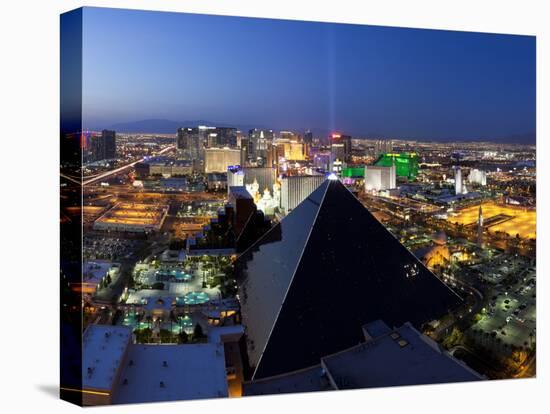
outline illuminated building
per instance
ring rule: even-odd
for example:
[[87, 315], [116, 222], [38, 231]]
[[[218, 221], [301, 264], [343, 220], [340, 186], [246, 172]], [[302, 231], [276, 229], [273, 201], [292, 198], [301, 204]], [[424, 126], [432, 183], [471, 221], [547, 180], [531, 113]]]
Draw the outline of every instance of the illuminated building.
[[392, 140], [376, 140], [374, 146], [374, 155], [378, 157], [379, 156], [385, 153], [392, 153], [393, 149]]
[[485, 171], [477, 169], [471, 169], [469, 174], [468, 177], [468, 182], [478, 184], [482, 186], [486, 186], [487, 182], [487, 176]]
[[240, 148], [242, 148], [243, 144], [247, 144], [245, 143], [247, 142], [243, 143], [243, 139], [245, 140], [248, 138], [239, 130], [237, 130], [236, 133], [236, 146]]
[[103, 130], [100, 135], [94, 135], [90, 137], [91, 143], [91, 157], [90, 161], [100, 161], [114, 159], [116, 158], [116, 132], [109, 130]]
[[179, 128], [177, 132], [177, 138], [176, 143], [178, 158], [183, 159], [196, 160], [200, 160], [204, 159], [204, 147], [228, 147], [233, 148], [237, 146], [237, 128], [219, 127], [199, 126], [191, 128]]
[[443, 232], [439, 232], [433, 238], [433, 245], [430, 245], [417, 250], [414, 253], [428, 268], [433, 269], [437, 266], [444, 266], [450, 263], [451, 257], [451, 253], [447, 244], [447, 235]]
[[260, 199], [256, 203], [258, 209], [263, 211], [266, 216], [271, 216], [275, 214], [279, 210], [280, 206], [280, 197], [281, 193], [279, 184], [275, 182], [272, 192], [266, 189], [264, 191]]
[[343, 164], [349, 162], [351, 158], [351, 153], [352, 147], [351, 140], [351, 136], [333, 133], [329, 136], [330, 148], [330, 161], [331, 171], [338, 174], [342, 171]]
[[227, 174], [223, 173], [207, 173], [207, 189], [216, 191], [223, 190], [227, 188]]
[[177, 132], [176, 149], [177, 147], [177, 155], [179, 159], [200, 160], [204, 160], [204, 148], [206, 144], [206, 137], [209, 130], [213, 129], [213, 127], [199, 126], [200, 127], [188, 128], [179, 128]]
[[310, 176], [286, 176], [281, 178], [281, 208], [284, 212], [288, 213], [301, 203], [305, 199], [320, 185], [325, 181], [326, 177], [323, 175], [314, 175]]
[[355, 166], [351, 167], [347, 167], [342, 169], [342, 171], [341, 176], [345, 178], [364, 178], [365, 176], [365, 167], [363, 166]]
[[395, 164], [397, 177], [405, 177], [410, 180], [415, 179], [418, 173], [418, 155], [415, 153], [385, 153], [380, 156], [374, 164], [374, 165], [378, 166], [382, 166], [389, 167]]
[[287, 160], [300, 161], [305, 160], [305, 148], [303, 143], [301, 142], [294, 141], [290, 141], [289, 146], [289, 150], [288, 155], [285, 150], [285, 157]]
[[230, 179], [230, 173], [235, 174], [239, 174], [238, 170], [242, 172], [242, 185], [249, 185], [257, 181], [259, 191], [262, 192], [266, 189], [271, 190], [276, 182], [277, 178], [276, 169], [269, 167], [247, 167], [243, 168], [237, 167], [235, 168], [231, 168], [228, 174], [228, 180], [241, 179], [234, 176]]
[[306, 158], [306, 151], [305, 144], [301, 142], [291, 142], [291, 158], [288, 159], [295, 160], [305, 160]]
[[267, 156], [268, 147], [268, 143], [273, 142], [273, 137], [274, 135], [272, 130], [260, 129], [253, 129], [249, 130], [249, 143], [249, 157], [251, 161], [258, 162], [261, 166], [265, 163]]
[[243, 169], [239, 166], [232, 166], [228, 168], [227, 175], [227, 179], [228, 195], [231, 190], [231, 187], [235, 186], [239, 187], [244, 186], [244, 173]]
[[339, 159], [337, 158], [333, 160], [332, 163], [331, 173], [335, 174], [338, 176], [340, 176], [343, 169], [343, 162]]
[[157, 175], [165, 177], [191, 175], [193, 172], [193, 162], [190, 160], [174, 160], [163, 157], [157, 157], [139, 163], [135, 165], [135, 169], [137, 176], [143, 178]]
[[237, 147], [237, 132], [236, 128], [222, 127], [217, 127], [210, 130], [208, 134], [207, 141], [207, 147], [228, 147], [233, 148]]
[[94, 222], [93, 226], [94, 230], [114, 231], [138, 233], [148, 233], [160, 230], [168, 213], [168, 206], [155, 204], [142, 204], [126, 202], [120, 202], [106, 212]]
[[308, 160], [311, 156], [311, 152], [313, 144], [313, 133], [309, 130], [307, 130], [304, 135], [303, 139], [305, 155]]
[[295, 132], [287, 131], [280, 131], [279, 135], [279, 139], [283, 140], [294, 141], [300, 141], [300, 139], [299, 135], [294, 133]]
[[455, 170], [454, 184], [455, 186], [455, 194], [458, 195], [463, 194], [464, 191], [462, 177], [462, 172], [460, 167], [456, 167]]
[[312, 144], [313, 142], [313, 133], [309, 130], [305, 132], [303, 141], [307, 144]]
[[241, 149], [226, 148], [209, 148], [205, 149], [205, 166], [204, 173], [225, 173], [231, 165], [232, 166], [239, 165], [241, 160]]
[[240, 165], [245, 167], [248, 163], [249, 159], [249, 141], [248, 137], [243, 136], [240, 140], [240, 142], [238, 146], [241, 148], [241, 160]]
[[261, 192], [258, 183], [255, 179], [252, 184], [248, 184], [245, 186], [248, 192], [251, 194], [258, 209], [270, 216], [274, 214], [279, 209], [280, 205], [280, 187], [278, 183], [275, 183], [271, 191], [267, 187]]
[[268, 147], [265, 161], [263, 166], [269, 168], [274, 167], [278, 172], [279, 164], [279, 159], [284, 155], [280, 152], [283, 151], [273, 142], [268, 143]]
[[277, 148], [276, 153], [277, 161], [281, 158], [285, 158], [285, 160], [290, 161], [301, 161], [305, 160], [305, 148], [304, 143], [296, 140], [278, 139], [274, 144]]
[[320, 152], [316, 152], [312, 157], [314, 167], [317, 168], [321, 169], [325, 171], [328, 171], [330, 167], [330, 163], [331, 157], [330, 153]]
[[299, 205], [238, 258], [236, 264], [242, 319], [246, 334], [245, 378], [256, 380], [308, 368], [318, 364], [321, 358], [357, 345], [364, 337], [360, 327], [369, 321], [382, 319], [390, 326], [400, 326], [408, 321], [418, 329], [425, 323], [441, 317], [462, 303], [462, 299], [428, 270], [364, 207], [338, 179], [326, 180]]
[[365, 185], [365, 191], [374, 191], [387, 190], [396, 188], [396, 169], [395, 164], [389, 167], [368, 165], [364, 167]]
[[228, 168], [228, 194], [233, 186], [246, 188], [254, 200], [258, 209], [269, 215], [274, 214], [274, 211], [280, 207], [280, 187], [276, 180], [275, 168], [259, 167], [252, 167], [242, 168], [238, 166]]

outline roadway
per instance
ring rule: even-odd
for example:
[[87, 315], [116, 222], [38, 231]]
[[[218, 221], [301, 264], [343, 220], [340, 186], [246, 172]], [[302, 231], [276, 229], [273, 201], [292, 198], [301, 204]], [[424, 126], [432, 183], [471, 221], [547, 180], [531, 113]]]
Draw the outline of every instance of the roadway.
[[[89, 179], [82, 182], [82, 185], [85, 186], [96, 182], [104, 179], [113, 175], [115, 175], [132, 167], [136, 165], [136, 164], [145, 160], [145, 157], [130, 163], [118, 168], [106, 172], [93, 177]], [[176, 147], [172, 145], [167, 147], [160, 151], [159, 151], [157, 155], [161, 155], [175, 148]], [[69, 177], [64, 177], [69, 179]]]
[[521, 365], [518, 371], [514, 376], [514, 378], [531, 378], [536, 376], [536, 353], [534, 352], [532, 356], [526, 361]]
[[[431, 335], [435, 338], [441, 339], [442, 335], [446, 335], [452, 328], [467, 318], [480, 312], [483, 306], [483, 302], [484, 296], [479, 290], [462, 280], [456, 278], [452, 278], [456, 285], [461, 291], [466, 292], [468, 296], [465, 297], [463, 305], [453, 313], [452, 318], [449, 318], [442, 322], [434, 331]], [[468, 297], [475, 301], [471, 306], [468, 302]]]

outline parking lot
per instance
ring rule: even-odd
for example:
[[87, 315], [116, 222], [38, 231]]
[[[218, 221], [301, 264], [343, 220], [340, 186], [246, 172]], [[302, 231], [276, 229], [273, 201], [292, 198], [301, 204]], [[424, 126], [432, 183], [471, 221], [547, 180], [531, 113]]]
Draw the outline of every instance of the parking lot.
[[528, 269], [517, 282], [510, 285], [497, 284], [492, 290], [488, 305], [482, 311], [480, 320], [470, 328], [474, 334], [474, 338], [483, 334], [490, 335], [495, 343], [500, 344], [505, 348], [511, 348], [526, 349], [531, 347], [535, 341], [536, 327], [536, 282], [534, 269]]

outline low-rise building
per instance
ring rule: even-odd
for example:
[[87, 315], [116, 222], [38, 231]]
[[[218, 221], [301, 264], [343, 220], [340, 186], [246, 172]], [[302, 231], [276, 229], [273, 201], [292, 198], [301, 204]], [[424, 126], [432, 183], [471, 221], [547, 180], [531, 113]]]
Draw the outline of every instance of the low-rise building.
[[168, 206], [164, 205], [121, 202], [117, 204], [105, 213], [94, 222], [93, 230], [117, 231], [122, 232], [145, 233], [155, 232], [160, 230], [168, 213]]
[[[90, 325], [86, 330], [83, 337], [82, 386], [83, 405], [119, 404], [228, 397], [228, 379], [224, 348], [226, 341], [218, 335], [217, 340], [204, 343], [177, 345], [146, 345], [133, 343], [131, 328], [124, 326], [100, 325]], [[238, 340], [240, 334], [237, 332], [227, 341]], [[80, 390], [70, 390], [76, 392]]]
[[83, 266], [82, 279], [80, 283], [71, 283], [70, 286], [72, 290], [80, 292], [94, 295], [102, 282], [103, 283], [108, 277], [112, 280], [119, 276], [120, 268], [120, 264], [102, 260], [95, 261], [89, 261], [84, 263]]
[[130, 328], [122, 326], [102, 325], [90, 325], [83, 334], [82, 347], [82, 405], [100, 405], [111, 404], [122, 372], [124, 368], [129, 348], [132, 341], [132, 332]]

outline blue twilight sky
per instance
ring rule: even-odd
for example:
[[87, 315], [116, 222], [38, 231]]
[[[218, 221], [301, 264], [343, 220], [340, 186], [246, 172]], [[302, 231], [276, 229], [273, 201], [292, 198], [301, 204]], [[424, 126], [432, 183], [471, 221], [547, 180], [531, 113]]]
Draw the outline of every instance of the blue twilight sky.
[[535, 133], [535, 37], [502, 35], [259, 19], [93, 8], [85, 8], [83, 27], [83, 99], [85, 128], [97, 129], [117, 123], [153, 119], [180, 121], [202, 119], [222, 124], [255, 125], [277, 129], [302, 129], [339, 130], [356, 136], [371, 135], [434, 139], [468, 139], [497, 138]]

